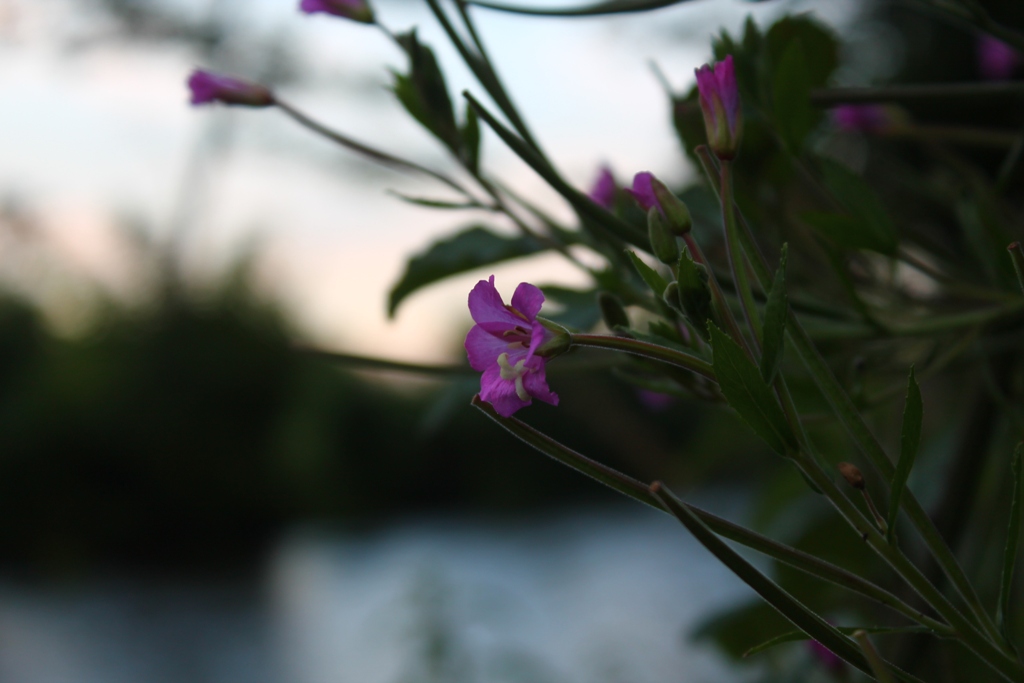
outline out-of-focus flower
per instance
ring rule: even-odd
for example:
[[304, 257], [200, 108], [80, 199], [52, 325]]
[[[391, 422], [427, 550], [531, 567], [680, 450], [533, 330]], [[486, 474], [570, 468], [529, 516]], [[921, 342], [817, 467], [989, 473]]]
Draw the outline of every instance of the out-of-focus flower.
[[731, 159], [736, 156], [742, 131], [742, 116], [740, 99], [736, 82], [733, 59], [730, 55], [713, 67], [706, 64], [695, 70], [699, 95], [700, 104], [704, 118], [709, 146], [720, 159]]
[[646, 171], [635, 174], [632, 187], [625, 190], [634, 197], [638, 204], [646, 211], [654, 207], [658, 207], [661, 211], [661, 207], [655, 194], [653, 186], [654, 177], [652, 173]]
[[612, 172], [608, 166], [602, 166], [596, 179], [588, 195], [594, 202], [605, 208], [610, 210], [614, 208], [617, 191], [617, 186]]
[[191, 93], [191, 104], [196, 105], [218, 102], [226, 104], [256, 107], [265, 107], [274, 104], [274, 97], [270, 90], [261, 85], [247, 81], [196, 68], [190, 76], [187, 83]]
[[834, 674], [840, 675], [844, 673], [846, 669], [846, 665], [843, 660], [816, 640], [810, 640], [806, 642], [814, 659], [818, 661], [824, 668]]
[[1010, 79], [1022, 61], [1022, 56], [1017, 50], [1008, 44], [988, 34], [983, 34], [977, 40], [977, 56], [979, 72], [984, 79], [995, 81]]
[[641, 403], [648, 409], [653, 412], [663, 412], [669, 409], [675, 403], [676, 399], [674, 396], [665, 393], [647, 389], [638, 389], [637, 395]]
[[301, 0], [300, 10], [308, 14], [317, 13], [324, 13], [364, 23], [374, 23], [375, 19], [372, 8], [366, 0]]
[[537, 353], [541, 346], [556, 336], [536, 318], [546, 297], [532, 284], [522, 283], [518, 286], [509, 305], [505, 305], [494, 284], [494, 275], [487, 280], [480, 280], [469, 295], [469, 309], [476, 324], [467, 334], [465, 345], [471, 368], [482, 372], [480, 398], [491, 404], [500, 415], [508, 417], [518, 410], [531, 404], [533, 397], [556, 406], [559, 399], [547, 386], [545, 371], [546, 359]]
[[892, 124], [892, 117], [889, 110], [885, 106], [874, 104], [844, 104], [831, 109], [831, 116], [833, 121], [838, 128], [845, 131], [876, 132], [883, 130]]
[[644, 171], [636, 174], [631, 188], [626, 188], [627, 192], [634, 197], [640, 207], [649, 212], [651, 208], [657, 208], [660, 213], [667, 221], [668, 226], [675, 235], [684, 235], [692, 228], [692, 217], [686, 205], [659, 180], [649, 172]]

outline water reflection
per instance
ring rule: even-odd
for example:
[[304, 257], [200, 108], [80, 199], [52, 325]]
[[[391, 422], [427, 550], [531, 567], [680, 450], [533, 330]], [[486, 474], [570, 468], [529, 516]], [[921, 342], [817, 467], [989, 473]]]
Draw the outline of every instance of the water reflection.
[[7, 581], [0, 588], [0, 680], [24, 683], [108, 683], [153, 681], [325, 683], [484, 682], [572, 683], [674, 681], [693, 683], [721, 681], [725, 667], [710, 650], [690, 645], [685, 635], [700, 616], [743, 595], [743, 588], [711, 560], [672, 520], [647, 510], [626, 508], [540, 519], [502, 522], [443, 519], [403, 523], [369, 534], [340, 534], [301, 529], [282, 541], [260, 579], [195, 582], [117, 578], [58, 588]]

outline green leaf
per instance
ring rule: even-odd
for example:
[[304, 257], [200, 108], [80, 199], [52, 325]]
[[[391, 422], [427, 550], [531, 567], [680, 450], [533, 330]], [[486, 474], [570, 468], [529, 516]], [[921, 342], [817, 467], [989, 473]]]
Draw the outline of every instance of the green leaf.
[[800, 219], [828, 238], [832, 240], [842, 247], [856, 249], [866, 249], [874, 251], [885, 251], [890, 247], [886, 242], [878, 240], [872, 232], [866, 229], [860, 220], [853, 216], [847, 214], [820, 212], [806, 212], [800, 215]]
[[[687, 529], [696, 539], [723, 564], [791, 623], [856, 668], [869, 673], [870, 667], [860, 650], [846, 637], [749, 563], [719, 537], [686, 505], [662, 485], [656, 483], [651, 486], [651, 492]], [[915, 680], [909, 676], [904, 680]]]
[[397, 39], [409, 58], [409, 75], [393, 72], [394, 81], [392, 90], [409, 113], [451, 150], [458, 152], [461, 146], [461, 138], [443, 73], [431, 49], [418, 41], [415, 30], [399, 35]]
[[[851, 635], [858, 631], [864, 631], [865, 633], [882, 635], [916, 633], [933, 634], [932, 630], [922, 626], [911, 626], [909, 627], [835, 627], [839, 632], [845, 635]], [[766, 641], [746, 651], [742, 656], [746, 658], [782, 644], [809, 640], [807, 634], [801, 631], [789, 631]]]
[[788, 252], [788, 244], [783, 244], [779, 266], [767, 301], [764, 325], [762, 335], [762, 354], [760, 368], [762, 377], [769, 386], [773, 382], [783, 355], [786, 324], [788, 317], [788, 304], [785, 287], [785, 274]]
[[480, 205], [474, 202], [462, 202], [410, 196], [390, 189], [389, 194], [396, 197], [405, 202], [419, 206], [431, 208], [456, 210], [463, 209], [479, 209]]
[[713, 367], [721, 389], [728, 402], [745, 422], [775, 451], [781, 455], [786, 455], [788, 451], [797, 448], [796, 440], [774, 393], [762, 378], [760, 372], [737, 343], [713, 324], [709, 324], [713, 355]]
[[765, 40], [769, 63], [776, 65], [780, 63], [784, 54], [793, 43], [800, 43], [806, 62], [806, 76], [809, 87], [817, 88], [825, 85], [839, 64], [838, 42], [834, 34], [825, 26], [807, 15], [783, 17], [768, 30]]
[[900, 455], [892, 481], [887, 522], [887, 541], [892, 542], [895, 537], [895, 530], [901, 499], [910, 473], [919, 449], [923, 414], [923, 406], [920, 390], [916, 381], [913, 366], [908, 377], [907, 390], [901, 437], [901, 448]]
[[860, 176], [841, 164], [827, 159], [821, 159], [820, 164], [825, 184], [841, 204], [857, 219], [864, 243], [870, 246], [863, 247], [891, 255], [896, 252], [898, 240], [896, 229], [883, 204], [874, 191]]
[[519, 14], [542, 16], [592, 16], [625, 13], [648, 11], [683, 3], [690, 0], [610, 0], [580, 7], [562, 7], [558, 8], [526, 7], [485, 0], [468, 0], [468, 4], [495, 10]]
[[390, 292], [388, 310], [389, 316], [393, 316], [399, 304], [410, 294], [423, 287], [458, 273], [543, 251], [546, 247], [536, 240], [528, 237], [509, 237], [498, 234], [480, 225], [474, 225], [452, 236], [433, 243], [427, 250], [411, 258], [402, 277]]
[[544, 317], [557, 323], [575, 330], [588, 330], [593, 328], [600, 319], [601, 315], [595, 290], [579, 290], [553, 285], [541, 285], [540, 288], [549, 302], [554, 304], [560, 309], [556, 312], [551, 312], [546, 307]]
[[1010, 624], [1009, 617], [1013, 579], [1020, 533], [1022, 500], [1024, 484], [1022, 480], [1022, 458], [1024, 458], [1024, 443], [1018, 443], [1013, 458], [1011, 469], [1013, 482], [1010, 516], [1001, 577], [997, 621], [1005, 634], [1009, 637]]
[[811, 106], [810, 98], [810, 80], [807, 61], [800, 40], [795, 40], [790, 43], [775, 66], [773, 76], [773, 109], [775, 126], [785, 142], [794, 153], [799, 153], [807, 136], [817, 124], [820, 117], [820, 110]]
[[480, 151], [481, 138], [478, 117], [474, 109], [467, 102], [465, 113], [465, 119], [461, 131], [461, 156], [467, 167], [473, 173], [477, 173], [479, 169]]
[[632, 251], [627, 251], [627, 254], [637, 271], [643, 280], [653, 292], [656, 298], [660, 299], [668, 284], [667, 280], [655, 270], [641, 259]]

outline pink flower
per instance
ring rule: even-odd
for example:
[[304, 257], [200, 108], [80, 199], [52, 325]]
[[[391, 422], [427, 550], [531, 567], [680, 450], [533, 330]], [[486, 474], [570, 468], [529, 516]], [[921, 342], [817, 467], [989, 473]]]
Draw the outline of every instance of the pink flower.
[[646, 171], [635, 174], [632, 187], [625, 189], [637, 202], [645, 211], [649, 211], [653, 207], [657, 207], [663, 214], [664, 212], [655, 193], [654, 184], [654, 177], [652, 173]]
[[533, 397], [553, 405], [558, 405], [558, 398], [548, 387], [545, 374], [546, 359], [537, 354], [538, 348], [555, 335], [536, 319], [545, 297], [538, 288], [528, 283], [521, 283], [513, 295], [510, 306], [506, 306], [495, 287], [493, 274], [487, 281], [481, 280], [469, 294], [469, 309], [476, 324], [467, 334], [465, 345], [471, 367], [482, 372], [480, 398], [491, 404], [500, 415], [508, 417], [520, 409], [531, 404]]
[[250, 82], [203, 70], [197, 68], [190, 76], [187, 83], [191, 93], [191, 104], [198, 105], [219, 102], [226, 104], [256, 107], [265, 107], [274, 104], [273, 94], [264, 86]]
[[834, 674], [839, 675], [845, 672], [846, 666], [845, 662], [839, 657], [816, 640], [806, 641], [813, 658], [817, 660], [824, 668]]
[[892, 123], [892, 118], [889, 112], [884, 106], [875, 104], [844, 104], [836, 107], [831, 110], [832, 119], [839, 129], [846, 131], [877, 132], [886, 128]]
[[706, 64], [695, 70], [699, 95], [700, 104], [704, 118], [709, 146], [720, 159], [732, 159], [736, 155], [742, 130], [742, 115], [732, 55], [712, 67]]
[[596, 203], [605, 208], [610, 210], [614, 208], [617, 191], [617, 186], [613, 174], [608, 166], [602, 166], [588, 196]]
[[982, 34], [977, 41], [977, 56], [979, 72], [985, 80], [997, 81], [1010, 79], [1021, 62], [1021, 56], [1019, 52], [1006, 43], [988, 34]]
[[301, 11], [308, 14], [319, 13], [324, 13], [364, 23], [374, 23], [375, 19], [372, 8], [366, 0], [301, 0], [300, 7]]

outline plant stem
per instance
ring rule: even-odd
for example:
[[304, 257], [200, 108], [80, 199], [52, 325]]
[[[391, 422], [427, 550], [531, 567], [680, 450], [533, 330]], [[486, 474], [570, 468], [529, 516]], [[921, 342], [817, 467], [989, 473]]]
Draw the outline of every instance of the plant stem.
[[683, 369], [691, 371], [715, 382], [715, 375], [711, 364], [697, 357], [678, 350], [631, 338], [603, 335], [570, 333], [570, 346], [598, 348], [627, 353], [670, 364]]
[[381, 151], [359, 142], [318, 122], [286, 102], [275, 98], [275, 106], [302, 126], [343, 146], [385, 166], [413, 171], [436, 179], [471, 200], [477, 201], [465, 188], [456, 181], [439, 172]]
[[753, 348], [760, 351], [761, 324], [748, 279], [742, 250], [740, 246], [736, 221], [733, 194], [733, 179], [731, 162], [722, 159], [720, 169], [721, 191], [720, 195], [727, 256], [732, 275], [748, 327], [753, 337]]
[[913, 102], [932, 99], [964, 99], [975, 100], [985, 98], [1024, 97], [1024, 83], [1016, 81], [993, 83], [974, 83], [918, 84], [869, 87], [824, 88], [813, 90], [809, 96], [813, 104], [829, 107], [841, 104], [900, 102]]
[[[791, 310], [787, 327], [788, 338], [807, 367], [813, 379], [858, 447], [889, 482], [896, 469], [798, 320]], [[902, 506], [930, 551], [971, 611], [977, 624], [983, 628], [990, 640], [980, 637], [974, 645], [994, 649], [1014, 667], [1018, 667], [1018, 677], [1024, 677], [1024, 667], [1011, 659], [992, 620], [953, 554], [912, 492], [908, 491], [902, 498]], [[739, 215], [740, 239], [762, 288], [769, 288], [772, 280], [766, 260], [759, 250], [749, 225]], [[883, 542], [880, 553], [891, 563], [896, 562], [917, 576], [921, 573], [898, 551]], [[914, 587], [946, 602], [946, 598], [921, 576], [924, 585]], [[959, 625], [943, 614], [958, 631], [963, 632], [963, 624], [973, 629], [970, 624], [961, 620]], [[836, 490], [838, 498], [832, 502], [849, 501]], [[821, 469], [811, 466], [805, 473]], [[869, 524], [869, 532], [879, 535]], [[824, 479], [831, 483], [830, 479], [821, 471]], [[930, 602], [937, 610], [938, 604]], [[952, 612], [959, 616], [954, 607]]]

